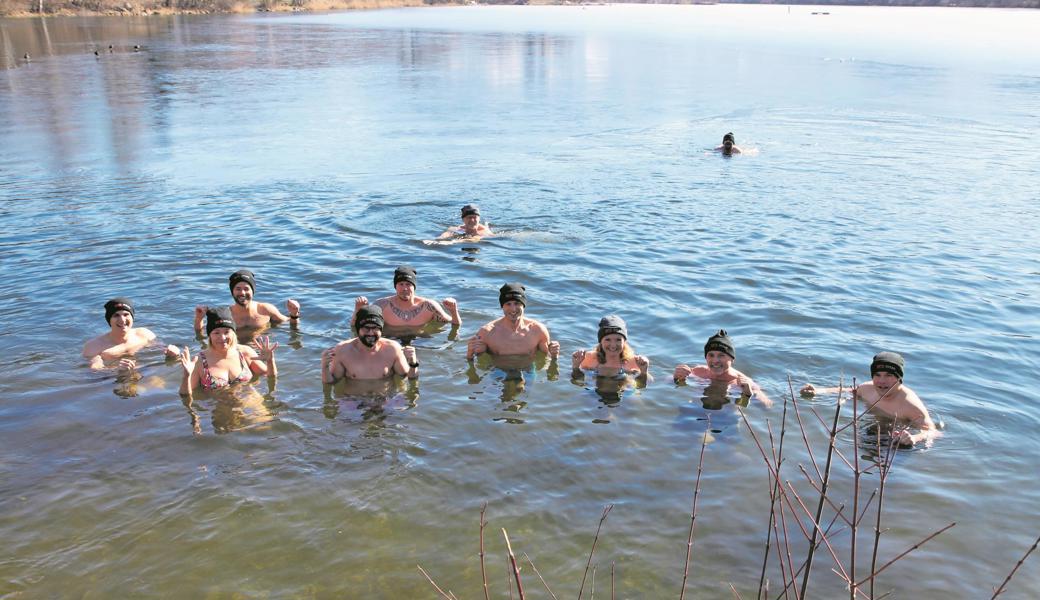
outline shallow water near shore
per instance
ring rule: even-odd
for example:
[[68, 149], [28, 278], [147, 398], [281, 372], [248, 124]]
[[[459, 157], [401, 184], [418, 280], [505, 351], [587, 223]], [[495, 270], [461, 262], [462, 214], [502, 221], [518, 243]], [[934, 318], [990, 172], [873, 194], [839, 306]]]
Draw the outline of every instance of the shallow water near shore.
[[[596, 548], [596, 595], [605, 597], [614, 560], [619, 598], [678, 596], [700, 440], [711, 429], [701, 484], [690, 598], [755, 597], [769, 508], [767, 470], [731, 396], [670, 382], [675, 364], [699, 360], [706, 337], [724, 327], [738, 347], [735, 367], [756, 378], [777, 404], [749, 403], [745, 413], [760, 439], [777, 434], [788, 380], [826, 384], [865, 378], [874, 352], [895, 349], [907, 358], [906, 383], [923, 397], [946, 431], [932, 448], [900, 452], [886, 490], [882, 563], [952, 521], [958, 524], [884, 572], [877, 585], [897, 598], [987, 598], [1038, 535], [1038, 357], [1040, 186], [1036, 142], [1040, 112], [1040, 11], [844, 8], [753, 6], [609, 6], [601, 7], [472, 7], [313, 15], [0, 20], [0, 301], [4, 376], [0, 381], [0, 539], [0, 595], [115, 597], [433, 598], [416, 564], [461, 598], [479, 597], [478, 515], [488, 501], [486, 540], [491, 589], [505, 597], [504, 526], [517, 553], [527, 552], [558, 596], [576, 595], [602, 508], [614, 503]], [[79, 348], [104, 328], [102, 304], [116, 294], [135, 299], [138, 321], [166, 342], [199, 348], [190, 326], [194, 305], [230, 302], [226, 276], [242, 267], [255, 271], [260, 301], [303, 303], [301, 327], [274, 327], [281, 376], [272, 391], [264, 380], [230, 398], [200, 398], [192, 416], [176, 394], [180, 368], [152, 350], [139, 355], [142, 379], [132, 386], [87, 369]], [[417, 268], [420, 296], [458, 298], [464, 323], [455, 337], [447, 326], [415, 339], [423, 371], [417, 384], [326, 397], [319, 382], [320, 352], [344, 337], [354, 297], [390, 295], [393, 269], [404, 262]], [[465, 362], [465, 339], [499, 312], [496, 289], [514, 279], [528, 286], [528, 315], [545, 322], [564, 348], [559, 371]], [[634, 349], [650, 358], [654, 380], [644, 390], [570, 377], [570, 352], [595, 344], [598, 318], [611, 312], [624, 317]], [[473, 201], [500, 235], [477, 243], [428, 244]], [[847, 596], [828, 556], [817, 555], [810, 598]], [[788, 431], [788, 478], [815, 501], [796, 465], [812, 466], [799, 437]], [[1002, 598], [1029, 598], [1040, 583], [1035, 555]], [[723, 158], [710, 151], [729, 130], [749, 155]], [[803, 401], [830, 420], [834, 396]], [[847, 428], [839, 441], [851, 461], [853, 433]], [[848, 555], [848, 531], [834, 534], [835, 545]], [[393, 395], [385, 406], [362, 399], [378, 392]], [[835, 487], [848, 490], [847, 468], [839, 467]], [[525, 567], [530, 597], [541, 586]], [[774, 557], [771, 590], [782, 588]]]

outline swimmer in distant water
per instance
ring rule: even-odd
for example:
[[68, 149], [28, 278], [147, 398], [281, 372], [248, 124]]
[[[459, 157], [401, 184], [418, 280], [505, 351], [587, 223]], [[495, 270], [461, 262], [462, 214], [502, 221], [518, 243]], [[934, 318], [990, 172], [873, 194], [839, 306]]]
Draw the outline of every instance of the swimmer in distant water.
[[[868, 413], [894, 420], [897, 425], [901, 424], [918, 429], [918, 433], [911, 434], [906, 428], [899, 430], [899, 444], [906, 446], [912, 446], [922, 440], [928, 442], [941, 435], [931, 418], [925, 405], [915, 392], [903, 384], [903, 377], [905, 362], [902, 356], [894, 352], [881, 352], [873, 357], [870, 369], [872, 379], [870, 383], [862, 383], [852, 390], [861, 402], [866, 403]], [[800, 390], [803, 395], [810, 396], [820, 393], [837, 393], [840, 387], [816, 388], [811, 384], [807, 384]]]
[[732, 363], [735, 359], [735, 351], [732, 341], [725, 330], [721, 330], [716, 334], [710, 337], [704, 347], [705, 365], [699, 365], [692, 367], [682, 363], [676, 367], [674, 373], [674, 382], [679, 383], [684, 381], [691, 375], [698, 378], [706, 380], [710, 383], [724, 383], [730, 387], [739, 387], [743, 395], [749, 398], [757, 398], [767, 407], [772, 405], [772, 401], [758, 385], [751, 378], [732, 367]]
[[476, 205], [468, 204], [461, 208], [462, 225], [450, 228], [440, 235], [438, 239], [448, 239], [457, 237], [472, 238], [476, 239], [493, 235], [493, 233], [488, 225], [481, 223], [481, 217], [479, 209]]
[[724, 155], [728, 156], [734, 154], [741, 154], [742, 150], [735, 145], [735, 138], [733, 133], [729, 132], [723, 136], [723, 143], [714, 150], [720, 152]]
[[[113, 298], [104, 304], [106, 322], [110, 325], [110, 331], [94, 338], [85, 343], [82, 353], [83, 357], [89, 360], [91, 369], [98, 370], [105, 368], [105, 362], [120, 359], [117, 368], [122, 371], [131, 370], [137, 365], [134, 359], [123, 356], [135, 354], [139, 350], [154, 343], [157, 337], [151, 330], [141, 327], [133, 328], [135, 313], [131, 300], [124, 298]], [[180, 355], [175, 346], [166, 346], [165, 353], [169, 359]]]
[[495, 355], [533, 355], [538, 351], [546, 352], [553, 361], [558, 357], [560, 346], [558, 342], [551, 341], [548, 328], [543, 324], [525, 316], [526, 300], [526, 288], [518, 283], [507, 283], [500, 288], [500, 305], [504, 316], [484, 325], [467, 343], [467, 360], [471, 360], [477, 355], [485, 352]]
[[[437, 301], [415, 295], [417, 280], [416, 269], [403, 265], [395, 269], [393, 280], [396, 294], [375, 300], [374, 304], [382, 309], [386, 325], [393, 327], [419, 327], [433, 320], [451, 323], [456, 326], [461, 325], [461, 318], [458, 309], [457, 301], [451, 297], [443, 298], [443, 309]], [[366, 297], [362, 296], [355, 299], [354, 314], [370, 303]]]
[[384, 379], [397, 375], [411, 379], [417, 378], [419, 365], [414, 347], [410, 346], [402, 347], [397, 341], [382, 338], [384, 318], [381, 308], [377, 305], [363, 305], [355, 313], [353, 322], [358, 337], [343, 341], [323, 352], [321, 366], [322, 381], [326, 384], [332, 384], [341, 379]]
[[[300, 304], [297, 300], [289, 298], [286, 302], [287, 315], [283, 315], [273, 304], [253, 301], [253, 296], [255, 292], [255, 277], [251, 271], [243, 269], [235, 272], [229, 278], [229, 287], [235, 303], [229, 306], [236, 325], [242, 328], [261, 328], [271, 323], [280, 323], [288, 320], [292, 326], [298, 325], [300, 317]], [[195, 307], [194, 327], [197, 334], [201, 334], [204, 318], [210, 307], [200, 305]]]
[[575, 375], [580, 375], [581, 371], [595, 369], [598, 375], [631, 375], [645, 381], [649, 376], [648, 370], [650, 365], [648, 357], [637, 355], [628, 343], [626, 323], [618, 315], [609, 315], [600, 320], [598, 328], [598, 344], [591, 350], [579, 349], [572, 354], [572, 370]]
[[253, 347], [238, 344], [237, 327], [229, 308], [222, 307], [206, 310], [206, 331], [209, 347], [193, 358], [186, 346], [180, 353], [180, 362], [183, 369], [180, 393], [190, 399], [194, 389], [201, 388], [208, 391], [226, 388], [237, 383], [250, 381], [254, 374], [259, 375], [267, 374], [272, 379], [277, 377], [277, 366], [275, 360], [275, 351], [279, 345], [265, 336], [253, 341]]

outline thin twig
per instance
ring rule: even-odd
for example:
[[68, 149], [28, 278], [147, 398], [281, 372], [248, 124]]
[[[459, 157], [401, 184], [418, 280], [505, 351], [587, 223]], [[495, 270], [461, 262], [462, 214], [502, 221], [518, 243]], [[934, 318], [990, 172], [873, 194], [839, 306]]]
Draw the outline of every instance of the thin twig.
[[484, 535], [484, 529], [487, 524], [485, 517], [487, 506], [486, 500], [481, 506], [479, 522], [479, 550], [480, 566], [485, 600], [490, 600], [488, 583], [485, 564]]
[[680, 596], [680, 600], [684, 599], [686, 590], [692, 553], [692, 547], [697, 514], [697, 506], [705, 449], [711, 426], [710, 415], [707, 421], [706, 429], [702, 437], [702, 442], [700, 450], [691, 513], [691, 520], [687, 543], [687, 549], [684, 566], [684, 571]]
[[936, 531], [915, 544], [886, 563], [874, 573], [855, 584], [858, 586], [869, 580], [869, 579], [878, 575], [894, 563], [913, 551], [917, 549], [932, 539], [956, 525], [956, 522], [951, 522], [950, 524]]
[[816, 547], [816, 535], [819, 528], [819, 522], [822, 514], [824, 502], [829, 482], [830, 470], [835, 442], [836, 432], [838, 420], [841, 410], [842, 387], [840, 387], [832, 425], [830, 431], [828, 451], [823, 476], [821, 480], [821, 490], [815, 518], [813, 520], [815, 528], [811, 537], [806, 560], [806, 568], [803, 574], [802, 587], [800, 591], [799, 600], [805, 600], [814, 555]]
[[[859, 438], [858, 393], [856, 389], [856, 382], [854, 377], [852, 394], [853, 404], [852, 408], [853, 414], [853, 458], [854, 462], [853, 469], [853, 505], [852, 509], [853, 523], [851, 527], [850, 552], [850, 561], [849, 568], [850, 578], [854, 580], [856, 573], [856, 558], [858, 530], [856, 518], [859, 512], [859, 501], [861, 472], [859, 466]], [[856, 587], [854, 583], [850, 588], [850, 600], [855, 600]]]
[[991, 598], [993, 600], [1002, 593], [1007, 585], [1019, 568], [1030, 555], [1040, 544], [1040, 536], [1031, 547], [1017, 563], [1013, 569], [1009, 573], [997, 590], [996, 590]]
[[553, 599], [554, 600], [559, 600], [549, 587], [544, 579], [534, 564], [531, 558], [524, 551], [524, 558], [528, 561], [532, 568], [543, 584], [543, 585]]
[[735, 588], [732, 583], [730, 583], [730, 587], [735, 599], [736, 600], [742, 600], [742, 598]]
[[874, 533], [874, 539], [870, 572], [870, 596], [874, 598], [874, 589], [877, 560], [880, 539], [882, 531], [881, 526], [884, 494], [887, 480], [895, 459], [896, 454], [894, 445], [897, 438], [889, 440], [886, 452], [882, 457], [880, 453], [881, 445], [881, 438], [878, 434], [877, 441], [878, 454], [882, 459], [879, 465], [879, 492]]
[[[769, 518], [767, 525], [767, 538], [765, 544], [765, 549], [761, 568], [758, 592], [760, 598], [765, 582], [765, 577], [768, 561], [773, 524], [775, 523], [775, 514], [777, 495], [777, 489], [780, 485], [779, 476], [773, 480], [773, 484], [770, 494], [770, 501], [771, 499]], [[779, 452], [780, 456], [776, 458], [776, 470], [779, 475], [780, 463], [782, 459], [783, 443], [786, 424], [786, 418], [788, 402], [785, 396], [780, 441]]]
[[615, 600], [615, 561], [611, 561], [611, 600]]
[[598, 540], [602, 525], [608, 514], [613, 507], [613, 504], [609, 504], [603, 511], [597, 529], [590, 552], [586, 567], [583, 576], [579, 592], [578, 600], [581, 600], [585, 584], [586, 579], [588, 575], [594, 553]]
[[506, 544], [509, 558], [516, 584], [520, 600], [524, 600], [525, 596], [520, 575], [520, 569], [518, 565], [514, 554], [512, 550], [509, 538], [505, 528], [501, 528]]
[[452, 597], [446, 593], [438, 586], [421, 566], [417, 564], [417, 567], [429, 582], [441, 596], [447, 600], [452, 600]]
[[[799, 468], [804, 475], [811, 486], [818, 494], [821, 491], [816, 482], [812, 480], [811, 474], [807, 472], [803, 465], [799, 465]], [[827, 504], [832, 508], [838, 511], [838, 508], [830, 498], [825, 496]], [[852, 522], [842, 514], [841, 518], [847, 525], [851, 526]]]

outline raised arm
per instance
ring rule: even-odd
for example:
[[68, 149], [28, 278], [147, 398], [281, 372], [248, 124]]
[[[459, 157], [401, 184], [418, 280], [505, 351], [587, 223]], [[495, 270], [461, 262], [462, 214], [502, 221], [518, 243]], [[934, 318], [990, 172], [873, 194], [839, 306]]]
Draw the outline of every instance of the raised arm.
[[203, 324], [206, 312], [208, 310], [208, 306], [204, 305], [197, 305], [194, 310], [194, 330], [198, 336], [203, 330]]
[[179, 361], [182, 367], [182, 376], [179, 393], [189, 399], [192, 397], [193, 389], [198, 386], [200, 374], [197, 367], [198, 357], [192, 357], [187, 346], [184, 346], [179, 357]]
[[467, 343], [467, 352], [466, 356], [467, 360], [471, 360], [478, 354], [490, 351], [486, 342], [486, 337], [490, 332], [490, 326], [483, 326]]
[[341, 363], [336, 359], [337, 345], [327, 349], [322, 353], [321, 366], [322, 382], [326, 384], [333, 384], [345, 375], [345, 369]]
[[460, 326], [462, 322], [459, 312], [456, 298], [448, 297], [443, 300], [443, 309], [436, 301], [429, 301], [432, 307], [438, 320], [442, 322], [449, 322], [456, 326]]
[[[258, 357], [250, 361], [250, 368], [254, 373], [261, 374], [266, 373], [269, 378], [277, 378], [277, 366], [275, 358], [275, 351], [279, 346], [278, 342], [272, 343], [269, 336], [262, 336], [252, 342], [252, 347]], [[254, 367], [254, 363], [258, 363], [258, 367]]]
[[552, 362], [555, 361], [558, 357], [560, 350], [560, 344], [556, 341], [552, 341], [547, 327], [541, 324], [539, 324], [540, 337], [538, 345], [538, 349], [548, 354]]
[[394, 365], [394, 369], [397, 374], [411, 379], [418, 378], [418, 369], [419, 365], [416, 354], [415, 347], [409, 346], [401, 347], [397, 346], [397, 354]]

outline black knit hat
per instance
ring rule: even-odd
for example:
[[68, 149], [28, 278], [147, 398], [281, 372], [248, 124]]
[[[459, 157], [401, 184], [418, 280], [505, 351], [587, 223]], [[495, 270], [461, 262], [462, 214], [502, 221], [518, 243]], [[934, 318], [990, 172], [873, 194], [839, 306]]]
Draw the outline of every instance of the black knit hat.
[[110, 323], [112, 316], [119, 311], [128, 311], [133, 318], [135, 315], [132, 303], [128, 298], [118, 297], [109, 300], [104, 304], [105, 312], [105, 317], [106, 323]]
[[872, 376], [879, 372], [886, 372], [895, 375], [902, 382], [904, 375], [905, 362], [902, 356], [897, 353], [885, 351], [879, 353], [873, 357], [870, 370]]
[[377, 326], [381, 331], [384, 327], [384, 319], [381, 307], [370, 304], [361, 307], [357, 312], [354, 319], [354, 326], [357, 331], [364, 326]]
[[711, 351], [719, 351], [725, 353], [735, 360], [735, 350], [732, 341], [725, 330], [719, 330], [719, 332], [709, 338], [704, 347], [704, 351], [705, 357]]
[[463, 206], [461, 210], [461, 214], [463, 218], [470, 215], [480, 215], [479, 207], [472, 204], [468, 204]]
[[623, 319], [616, 315], [608, 315], [601, 319], [598, 326], [598, 340], [602, 340], [607, 335], [617, 333], [627, 340], [627, 327]]
[[229, 307], [224, 307], [214, 308], [212, 307], [207, 309], [206, 314], [206, 330], [207, 336], [212, 333], [215, 329], [225, 327], [237, 331], [237, 327]]
[[411, 283], [413, 287], [417, 287], [417, 283], [416, 270], [410, 266], [404, 265], [396, 267], [394, 274], [394, 285], [396, 286], [398, 282], [405, 281]]
[[243, 269], [232, 274], [229, 278], [229, 287], [232, 292], [237, 284], [244, 281], [249, 284], [250, 288], [255, 294], [255, 278], [253, 272]]
[[502, 306], [509, 301], [517, 301], [526, 307], [526, 288], [522, 284], [513, 282], [515, 283], [505, 283], [500, 289], [500, 306]]

